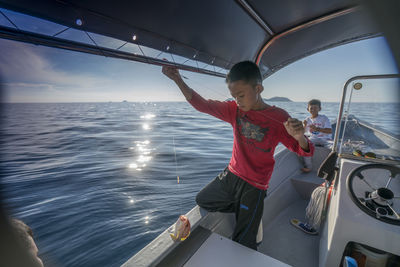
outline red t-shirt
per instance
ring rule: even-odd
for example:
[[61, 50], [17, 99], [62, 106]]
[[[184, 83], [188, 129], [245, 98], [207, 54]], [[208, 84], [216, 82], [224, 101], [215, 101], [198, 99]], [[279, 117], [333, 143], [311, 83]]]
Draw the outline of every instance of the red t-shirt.
[[312, 156], [314, 149], [312, 143], [308, 140], [309, 148], [309, 152], [305, 152], [300, 146], [297, 140], [288, 134], [283, 124], [289, 117], [289, 114], [284, 110], [274, 106], [258, 111], [251, 110], [246, 112], [240, 110], [235, 101], [228, 101], [224, 102], [212, 100], [206, 100], [194, 91], [192, 98], [189, 102], [194, 108], [201, 112], [207, 113], [231, 124], [233, 128], [234, 138], [232, 156], [228, 167], [230, 171], [244, 180], [259, 189], [266, 190], [268, 186], [274, 166], [275, 161], [273, 156], [275, 149], [279, 142], [286, 146], [290, 150], [301, 156]]

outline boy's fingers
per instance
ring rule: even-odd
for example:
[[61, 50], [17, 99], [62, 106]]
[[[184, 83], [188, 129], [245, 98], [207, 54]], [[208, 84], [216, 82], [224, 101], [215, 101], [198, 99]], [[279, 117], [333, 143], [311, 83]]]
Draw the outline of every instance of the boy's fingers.
[[176, 69], [173, 68], [168, 66], [163, 66], [162, 71], [163, 73], [167, 75], [172, 75], [170, 74], [175, 75], [176, 73]]
[[284, 123], [285, 127], [286, 127], [290, 130], [295, 132], [302, 131], [304, 128], [302, 122], [294, 118], [287, 118], [289, 119], [285, 122]]
[[299, 124], [301, 124], [303, 123], [295, 118], [288, 118], [287, 122], [291, 124], [297, 124], [295, 125]]
[[294, 121], [290, 121], [289, 124], [290, 125], [293, 127], [302, 127], [302, 123], [301, 122], [297, 120], [292, 120]]

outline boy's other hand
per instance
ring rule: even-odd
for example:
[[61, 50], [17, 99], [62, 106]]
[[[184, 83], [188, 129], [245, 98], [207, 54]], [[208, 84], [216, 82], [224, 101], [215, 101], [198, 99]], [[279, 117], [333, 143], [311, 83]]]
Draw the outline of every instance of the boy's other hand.
[[311, 125], [310, 126], [310, 130], [311, 132], [315, 132], [319, 130], [317, 130], [318, 127], [313, 124]]
[[162, 73], [174, 81], [175, 81], [181, 78], [181, 77], [177, 68], [169, 66], [163, 66], [162, 69]]
[[289, 118], [285, 123], [284, 121], [284, 125], [288, 133], [297, 140], [304, 138], [304, 133], [305, 131], [302, 122], [294, 118]]

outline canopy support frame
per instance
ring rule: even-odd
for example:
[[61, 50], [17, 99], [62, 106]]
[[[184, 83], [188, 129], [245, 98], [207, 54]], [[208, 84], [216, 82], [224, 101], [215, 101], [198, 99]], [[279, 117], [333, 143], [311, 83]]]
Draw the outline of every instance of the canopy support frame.
[[150, 57], [143, 55], [139, 55], [114, 49], [87, 44], [64, 39], [32, 32], [25, 31], [18, 29], [14, 29], [0, 25], [0, 38], [27, 43], [68, 50], [78, 52], [103, 56], [108, 57], [128, 60], [161, 66], [172, 66], [182, 70], [214, 76], [222, 78], [226, 78], [226, 74], [196, 67], [194, 67], [164, 60]]

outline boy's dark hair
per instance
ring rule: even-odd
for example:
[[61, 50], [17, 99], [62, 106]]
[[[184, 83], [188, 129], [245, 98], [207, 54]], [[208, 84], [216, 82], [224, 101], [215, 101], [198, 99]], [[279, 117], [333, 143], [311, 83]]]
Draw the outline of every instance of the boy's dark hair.
[[253, 85], [261, 84], [262, 82], [262, 78], [261, 73], [259, 68], [254, 62], [250, 61], [243, 61], [234, 65], [231, 69], [227, 75], [226, 79], [226, 83], [236, 82], [237, 81], [241, 80]]
[[308, 106], [313, 105], [318, 105], [320, 109], [321, 107], [321, 101], [317, 99], [313, 99], [308, 102]]

